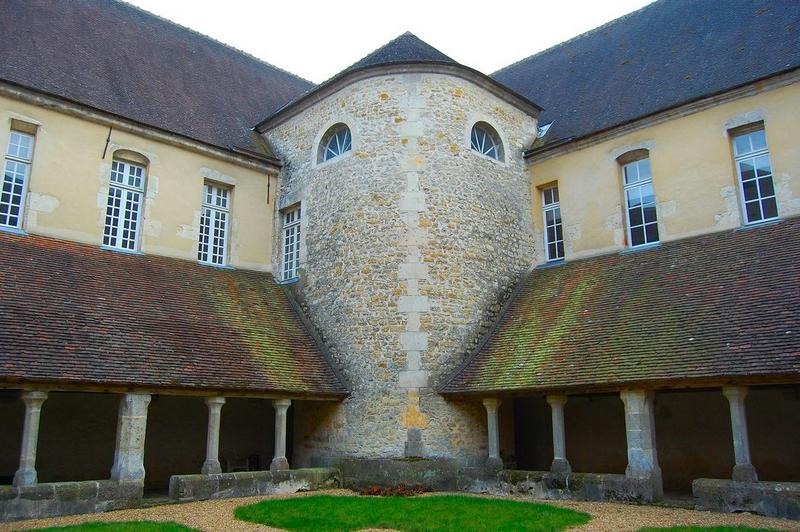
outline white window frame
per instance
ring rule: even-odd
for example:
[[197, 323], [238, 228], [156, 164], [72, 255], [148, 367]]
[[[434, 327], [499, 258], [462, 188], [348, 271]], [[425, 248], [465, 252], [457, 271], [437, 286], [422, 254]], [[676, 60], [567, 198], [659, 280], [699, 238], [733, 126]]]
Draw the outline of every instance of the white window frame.
[[[745, 225], [751, 225], [771, 221], [779, 218], [779, 211], [773, 171], [765, 129], [761, 127], [754, 130], [732, 135], [732, 141], [737, 177], [741, 209], [742, 214]], [[745, 181], [742, 175], [741, 163], [750, 161], [753, 168], [753, 178], [745, 180], [749, 182], [755, 182], [757, 199], [753, 200], [747, 200], [745, 194]], [[755, 160], [762, 157], [766, 157], [769, 165], [769, 176], [758, 176]], [[748, 215], [747, 208], [748, 203], [758, 203], [761, 219], [750, 220]], [[768, 217], [764, 216], [764, 200], [773, 199], [775, 203], [775, 216]], [[771, 181], [772, 195], [766, 195], [762, 196], [761, 191], [760, 181], [767, 178]], [[752, 135], [761, 132], [764, 136], [764, 148], [753, 148]], [[750, 150], [739, 154], [737, 143], [739, 138], [747, 138]]]
[[[103, 228], [102, 245], [107, 248], [129, 252], [138, 250], [143, 214], [146, 179], [146, 166], [119, 159], [113, 159], [105, 210], [105, 219]], [[135, 219], [130, 219], [129, 214], [132, 209], [127, 205], [128, 201], [135, 205]], [[124, 227], [126, 221], [134, 224], [131, 238], [130, 228]], [[120, 200], [118, 205], [111, 203], [116, 199]], [[128, 230], [128, 237], [124, 236]], [[118, 192], [120, 196], [114, 196]], [[115, 215], [113, 209], [117, 210]]]
[[[652, 176], [652, 170], [649, 157], [643, 157], [622, 165], [623, 192], [625, 208], [624, 214], [629, 247], [636, 248], [658, 244], [660, 241], [660, 229], [658, 223], [657, 203]], [[637, 244], [633, 243], [632, 233], [633, 227], [631, 223], [630, 210], [629, 193], [638, 193], [640, 198], [639, 208], [642, 216], [642, 223], [634, 227], [642, 227], [644, 242]], [[655, 219], [652, 223], [645, 220], [645, 205], [642, 201], [644, 196], [640, 190], [645, 187], [649, 187], [652, 192], [653, 202], [646, 205], [653, 208], [655, 213]], [[647, 225], [656, 225], [657, 239], [650, 241], [647, 238]], [[650, 169], [649, 176], [645, 177], [641, 177], [641, 165], [646, 161]], [[629, 169], [631, 170], [635, 169], [636, 175], [636, 181], [628, 182]]]
[[300, 259], [301, 227], [301, 221], [302, 213], [300, 203], [298, 205], [282, 212], [281, 252], [282, 254], [281, 269], [283, 281], [289, 281], [297, 278]]
[[[23, 226], [28, 186], [35, 145], [35, 136], [12, 128], [9, 132], [9, 136], [4, 163], [4, 169], [2, 181], [0, 188], [0, 209], [4, 210], [5, 222], [0, 221], [0, 227], [21, 230]], [[23, 168], [22, 182], [18, 205], [14, 201], [14, 188], [17, 184], [15, 179], [7, 180], [10, 165]], [[27, 154], [20, 154], [21, 143], [11, 143], [16, 139], [30, 139], [30, 146]], [[16, 216], [16, 224], [8, 223], [8, 219]], [[12, 215], [11, 211], [16, 206], [18, 214]], [[6, 184], [10, 184], [10, 190], [5, 192]], [[3, 197], [8, 195], [8, 201], [3, 201]], [[12, 146], [17, 146], [16, 150], [12, 150]]]
[[[546, 188], [541, 191], [543, 217], [545, 253], [548, 262], [564, 260], [565, 256], [564, 248], [563, 227], [563, 221], [561, 217], [560, 202], [558, 186], [554, 185]], [[550, 242], [548, 228], [553, 227], [555, 240]], [[549, 224], [547, 217], [549, 212], [553, 212], [553, 223]], [[556, 256], [552, 256], [550, 252], [550, 247], [551, 243], [555, 246]], [[561, 244], [561, 255], [558, 254], [559, 248], [559, 244]], [[561, 234], [559, 239], [559, 231]]]
[[345, 124], [340, 123], [333, 126], [327, 131], [323, 138], [320, 146], [322, 151], [319, 158], [319, 163], [325, 163], [338, 158], [351, 151], [353, 142], [352, 133], [349, 127]]
[[486, 122], [478, 121], [472, 127], [470, 133], [470, 149], [475, 152], [491, 160], [503, 163], [505, 159], [504, 149], [502, 141], [499, 134], [495, 128]]
[[231, 188], [213, 183], [205, 183], [203, 190], [199, 236], [198, 241], [198, 263], [214, 266], [226, 266], [228, 261], [228, 239], [230, 223]]

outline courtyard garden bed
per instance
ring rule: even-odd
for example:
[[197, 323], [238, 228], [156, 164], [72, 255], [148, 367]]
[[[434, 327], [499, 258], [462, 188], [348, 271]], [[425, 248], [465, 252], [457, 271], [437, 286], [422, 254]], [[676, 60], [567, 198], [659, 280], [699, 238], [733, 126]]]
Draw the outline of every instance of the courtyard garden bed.
[[590, 520], [590, 516], [585, 513], [544, 504], [464, 496], [384, 497], [350, 497], [320, 495], [304, 497], [266, 500], [254, 504], [238, 507], [235, 511], [236, 519], [296, 531], [327, 531], [358, 530], [368, 528], [384, 528], [408, 531], [435, 531], [502, 530], [555, 531], [583, 524]]

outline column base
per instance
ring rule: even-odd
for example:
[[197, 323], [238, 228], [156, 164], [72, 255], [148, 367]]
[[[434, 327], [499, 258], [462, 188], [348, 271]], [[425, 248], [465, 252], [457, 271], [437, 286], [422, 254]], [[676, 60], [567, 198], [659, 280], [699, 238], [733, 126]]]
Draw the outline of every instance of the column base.
[[554, 473], [563, 474], [567, 474], [571, 473], [571, 467], [567, 459], [554, 459], [551, 465], [550, 471]]
[[276, 457], [271, 461], [270, 468], [271, 471], [279, 471], [286, 470], [290, 469], [289, 463], [286, 457]]
[[38, 481], [37, 473], [35, 469], [20, 469], [15, 472], [12, 484], [17, 487], [25, 486], [29, 486], [36, 485]]
[[485, 463], [486, 468], [493, 471], [499, 471], [504, 469], [504, 463], [500, 457], [488, 457]]
[[741, 464], [734, 466], [732, 474], [732, 479], [736, 481], [754, 482], [758, 480], [757, 474], [755, 469], [752, 464]]
[[200, 472], [204, 475], [219, 474], [222, 472], [221, 467], [219, 460], [206, 460], [203, 465]]

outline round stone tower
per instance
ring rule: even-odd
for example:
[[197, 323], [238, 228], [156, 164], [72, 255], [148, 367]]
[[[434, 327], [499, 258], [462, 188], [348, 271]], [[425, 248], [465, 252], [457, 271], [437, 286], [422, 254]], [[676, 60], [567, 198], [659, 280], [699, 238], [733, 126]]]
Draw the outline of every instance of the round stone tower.
[[[370, 458], [414, 456], [456, 458], [468, 464], [486, 457], [486, 415], [479, 402], [446, 401], [435, 389], [465, 360], [502, 296], [533, 264], [534, 251], [529, 179], [522, 154], [536, 136], [538, 108], [477, 72], [456, 63], [407, 33], [265, 121], [258, 129], [285, 165], [280, 178], [279, 205], [283, 211], [301, 206], [299, 280], [294, 288], [353, 393], [341, 404], [297, 406], [295, 433], [295, 466], [327, 464], [343, 457]], [[501, 143], [502, 156], [497, 160], [471, 149], [470, 136], [475, 123], [489, 124]], [[320, 150], [330, 133], [349, 128], [352, 148], [326, 162]], [[283, 214], [279, 214], [273, 267], [279, 279], [283, 266]]]

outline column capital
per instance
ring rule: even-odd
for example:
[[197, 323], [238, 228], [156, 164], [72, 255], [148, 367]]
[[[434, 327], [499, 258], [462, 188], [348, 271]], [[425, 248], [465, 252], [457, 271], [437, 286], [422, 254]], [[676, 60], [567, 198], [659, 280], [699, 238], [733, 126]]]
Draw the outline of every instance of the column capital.
[[272, 401], [273, 406], [277, 409], [279, 408], [283, 408], [287, 409], [291, 406], [292, 402], [290, 399], [276, 399]]
[[730, 401], [739, 399], [743, 399], [747, 396], [748, 392], [748, 387], [744, 386], [726, 386], [722, 388], [723, 395]]
[[221, 396], [210, 396], [205, 398], [205, 402], [207, 406], [211, 407], [213, 405], [223, 405], [227, 402], [226, 401], [225, 397]]
[[498, 409], [501, 403], [501, 399], [494, 397], [482, 398], [482, 402], [487, 411], [492, 411]]
[[568, 395], [547, 395], [546, 398], [547, 403], [552, 406], [559, 406], [563, 407], [566, 403], [568, 399]]
[[37, 401], [42, 402], [48, 398], [48, 392], [41, 390], [24, 390], [21, 394], [22, 400], [26, 402], [35, 402]]

